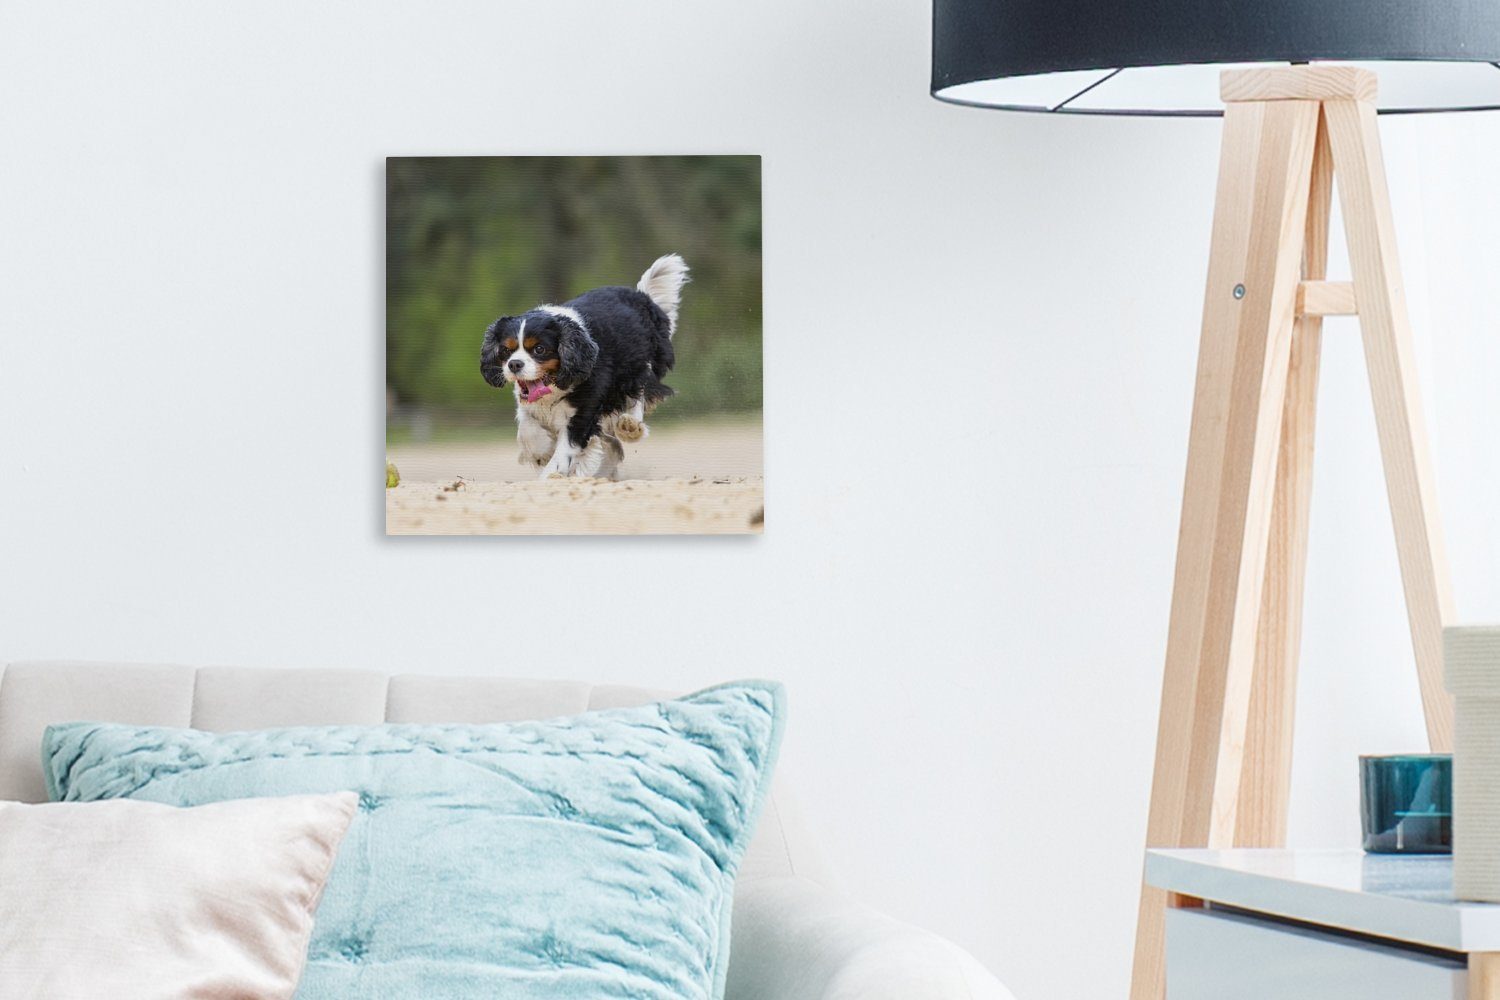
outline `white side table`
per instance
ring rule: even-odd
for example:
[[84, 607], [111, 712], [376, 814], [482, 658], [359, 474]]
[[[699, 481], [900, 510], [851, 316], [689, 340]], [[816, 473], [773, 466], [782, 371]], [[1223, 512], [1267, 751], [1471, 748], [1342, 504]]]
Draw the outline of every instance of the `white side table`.
[[1146, 881], [1169, 892], [1171, 904], [1167, 917], [1167, 1000], [1500, 1000], [1500, 905], [1457, 903], [1452, 896], [1452, 860], [1445, 856], [1367, 855], [1357, 850], [1242, 850], [1153, 850], [1147, 852]]

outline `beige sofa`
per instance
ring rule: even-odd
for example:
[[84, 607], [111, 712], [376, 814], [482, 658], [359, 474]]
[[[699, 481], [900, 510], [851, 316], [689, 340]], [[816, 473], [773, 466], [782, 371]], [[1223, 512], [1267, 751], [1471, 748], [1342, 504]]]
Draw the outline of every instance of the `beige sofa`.
[[[543, 718], [647, 702], [661, 695], [640, 688], [484, 677], [441, 677], [314, 669], [280, 670], [70, 662], [25, 662], [0, 665], [0, 800], [45, 801], [39, 742], [47, 724], [72, 720], [109, 721], [227, 731], [299, 725], [406, 723], [483, 723]], [[788, 803], [775, 788], [737, 882], [727, 1000], [1014, 1000], [1009, 992], [962, 950], [938, 937], [870, 911], [824, 888]]]

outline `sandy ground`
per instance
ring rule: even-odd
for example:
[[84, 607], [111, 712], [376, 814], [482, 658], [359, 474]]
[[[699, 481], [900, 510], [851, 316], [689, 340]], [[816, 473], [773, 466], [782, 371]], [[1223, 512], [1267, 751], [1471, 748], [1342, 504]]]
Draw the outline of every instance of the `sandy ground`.
[[539, 480], [535, 472], [518, 464], [514, 439], [486, 443], [391, 445], [387, 456], [400, 470], [401, 486], [386, 490], [386, 534], [742, 534], [762, 531], [764, 496], [761, 429], [758, 424], [735, 423], [655, 430], [644, 441], [628, 444], [617, 482], [578, 478]]

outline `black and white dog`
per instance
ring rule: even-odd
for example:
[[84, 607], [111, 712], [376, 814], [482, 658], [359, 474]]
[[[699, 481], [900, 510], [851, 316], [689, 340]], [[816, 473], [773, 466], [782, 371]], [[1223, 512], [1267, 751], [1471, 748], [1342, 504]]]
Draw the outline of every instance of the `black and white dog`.
[[637, 441], [648, 433], [643, 419], [654, 406], [674, 392], [661, 382], [674, 365], [673, 338], [682, 288], [688, 279], [688, 266], [678, 254], [669, 254], [654, 261], [634, 288], [614, 286], [593, 289], [561, 305], [541, 305], [521, 315], [501, 317], [484, 332], [479, 369], [486, 382], [498, 388], [512, 387], [516, 397], [520, 462], [540, 467], [542, 479], [553, 475], [612, 478], [625, 454], [620, 441]]

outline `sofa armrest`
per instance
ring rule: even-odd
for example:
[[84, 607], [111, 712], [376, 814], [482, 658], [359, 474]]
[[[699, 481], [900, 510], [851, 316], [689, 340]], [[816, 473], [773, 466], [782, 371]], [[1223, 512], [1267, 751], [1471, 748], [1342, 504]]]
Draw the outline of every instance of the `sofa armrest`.
[[940, 937], [899, 922], [839, 896], [806, 879], [792, 876], [757, 879], [736, 888], [726, 1000], [1015, 1000], [1012, 994], [963, 950]]

